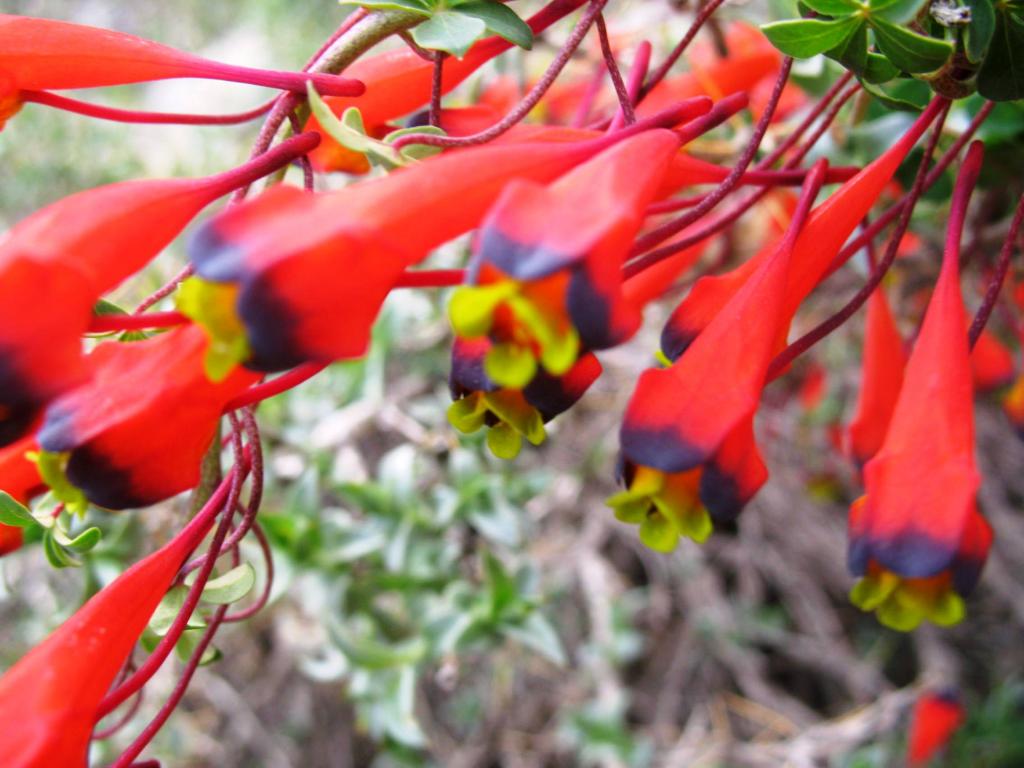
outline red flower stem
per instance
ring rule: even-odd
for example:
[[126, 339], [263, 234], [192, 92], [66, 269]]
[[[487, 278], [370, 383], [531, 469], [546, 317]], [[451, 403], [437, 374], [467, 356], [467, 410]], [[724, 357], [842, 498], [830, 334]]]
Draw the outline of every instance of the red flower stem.
[[950, 103], [943, 99], [943, 103], [927, 144], [908, 198], [909, 204], [904, 207], [897, 225], [888, 242], [885, 254], [871, 274], [867, 282], [843, 308], [788, 346], [772, 361], [766, 378], [769, 382], [783, 374], [794, 359], [846, 322], [865, 303], [882, 279], [894, 260], [901, 240], [909, 225], [913, 209], [924, 190], [929, 165], [942, 131]]
[[239, 622], [247, 619], [259, 612], [267, 604], [272, 591], [274, 575], [274, 566], [273, 557], [270, 545], [265, 533], [260, 525], [254, 520], [252, 526], [252, 531], [256, 538], [263, 554], [266, 570], [264, 587], [258, 599], [251, 605], [235, 613], [225, 616], [224, 623], [230, 623]]
[[144, 699], [145, 689], [143, 688], [137, 692], [132, 700], [131, 704], [119, 718], [116, 722], [104, 729], [95, 731], [92, 737], [93, 740], [104, 740], [110, 738], [121, 730], [133, 719], [140, 709]]
[[442, 97], [443, 85], [443, 72], [444, 62], [446, 58], [441, 52], [435, 52], [432, 58], [433, 62], [433, 66], [429, 112], [429, 125], [436, 127], [440, 127], [441, 121]]
[[[237, 546], [255, 523], [261, 502], [263, 491], [263, 461], [259, 431], [252, 406], [241, 410], [242, 423], [246, 433], [251, 467], [249, 499], [244, 509], [240, 523], [231, 533], [214, 558], [215, 560], [226, 551], [232, 551], [237, 558]], [[206, 554], [193, 560], [184, 566], [181, 573], [185, 575], [202, 566], [211, 553]], [[236, 425], [237, 421], [232, 413], [232, 423]]]
[[570, 126], [576, 128], [581, 128], [585, 126], [598, 96], [600, 94], [607, 68], [601, 64], [598, 64], [585, 92]]
[[[789, 77], [793, 62], [792, 57], [785, 57], [768, 103], [750, 139], [729, 175], [698, 205], [680, 216], [661, 225], [638, 239], [633, 249], [633, 255], [644, 253], [665, 240], [677, 234], [701, 218], [719, 204], [737, 185], [751, 163], [758, 149], [777, 108], [784, 87]], [[647, 258], [656, 254], [649, 254], [635, 263], [638, 272], [650, 263], [657, 261], [661, 257]]]
[[320, 95], [329, 96], [358, 96], [365, 92], [365, 85], [360, 81], [319, 72], [293, 72], [269, 70], [239, 66], [204, 60], [191, 68], [182, 68], [181, 76], [207, 78], [257, 85], [302, 94], [306, 93], [308, 83], [312, 83]]
[[[744, 173], [740, 180], [740, 184], [770, 187], [802, 185], [809, 169], [786, 169], [784, 170], [754, 170]], [[700, 203], [707, 196], [703, 194], [660, 201], [649, 206], [646, 211], [647, 216], [673, 212], [690, 208]], [[856, 175], [861, 169], [854, 166], [828, 167], [824, 180], [825, 184], [844, 182]]]
[[194, 271], [194, 266], [190, 263], [184, 267], [170, 280], [154, 292], [145, 298], [134, 310], [134, 315], [139, 315], [149, 308], [173, 293], [178, 287], [180, 283], [192, 275]]
[[256, 404], [264, 400], [291, 389], [316, 375], [325, 368], [327, 364], [317, 363], [306, 363], [268, 381], [255, 385], [227, 403], [224, 408], [225, 413]]
[[[303, 171], [303, 187], [308, 191], [314, 191], [314, 172], [308, 156], [304, 153], [297, 158]], [[294, 112], [289, 114], [288, 118], [293, 132], [297, 137], [302, 135], [302, 126]], [[279, 148], [292, 139], [289, 139], [277, 146]], [[270, 154], [268, 151], [263, 157]]]
[[405, 271], [392, 288], [411, 288], [415, 287], [430, 288], [440, 288], [460, 285], [464, 282], [466, 270], [462, 269], [440, 269], [436, 270], [421, 269]]
[[[830, 87], [801, 122], [758, 166], [765, 165], [769, 166], [778, 160], [795, 145], [810, 127], [825, 111], [841, 91], [853, 78], [853, 72], [847, 72], [833, 83]], [[845, 103], [860, 87], [854, 83], [855, 87], [841, 100]], [[827, 127], [833, 121], [829, 120], [823, 124]]]
[[225, 194], [242, 186], [248, 184], [273, 172], [303, 156], [320, 144], [321, 137], [315, 132], [311, 131], [296, 135], [282, 142], [272, 149], [256, 157], [237, 167], [210, 177], [209, 181], [212, 185], [220, 187]]
[[[201, 593], [213, 570], [215, 559], [208, 559], [189, 591], [179, 613], [166, 634], [142, 665], [122, 684], [107, 694], [98, 707], [96, 715], [97, 720], [103, 718], [144, 686], [160, 667], [172, 650], [186, 627], [188, 620], [198, 603]], [[179, 535], [184, 535], [202, 519], [207, 526], [216, 514], [224, 510], [221, 521], [216, 530], [208, 551], [212, 553], [219, 550], [230, 527], [234, 509], [247, 468], [244, 452], [239, 452], [240, 458], [221, 483], [199, 513]], [[240, 438], [235, 431], [234, 440], [236, 450], [240, 444]]]
[[973, 348], [985, 327], [996, 303], [1009, 268], [1010, 262], [1024, 218], [1024, 195], [1019, 201], [1006, 236], [1002, 245], [994, 274], [988, 286], [982, 303], [976, 313], [969, 330], [969, 345]]
[[193, 125], [230, 125], [248, 122], [267, 113], [273, 106], [277, 99], [276, 97], [250, 110], [238, 113], [219, 115], [207, 115], [183, 113], [167, 113], [120, 109], [73, 99], [44, 91], [29, 91], [19, 91], [19, 98], [25, 103], [34, 103], [93, 118], [123, 123], [140, 124], [170, 124]]
[[106, 333], [120, 331], [129, 331], [156, 328], [165, 328], [187, 324], [191, 321], [188, 317], [177, 311], [169, 311], [144, 314], [126, 315], [94, 315], [90, 323], [88, 333]]
[[958, 269], [959, 265], [964, 226], [970, 199], [979, 177], [984, 155], [984, 144], [980, 141], [973, 141], [969, 147], [966, 155], [958, 171], [951, 198], [950, 208], [947, 224], [947, 231], [942, 266], [942, 270]]
[[640, 92], [638, 103], [659, 83], [666, 77], [668, 73], [684, 52], [703, 26], [717, 10], [724, 0], [710, 0], [698, 13], [692, 24], [684, 36], [662, 64], [651, 76]]
[[397, 151], [411, 144], [421, 144], [445, 148], [453, 148], [483, 144], [503, 134], [521, 121], [536, 105], [555, 81], [601, 12], [608, 0], [592, 0], [588, 8], [542, 77], [509, 114], [495, 125], [481, 132], [463, 137], [450, 137], [427, 134], [408, 134], [395, 141], [393, 145]]
[[134, 760], [146, 747], [163, 726], [181, 701], [205, 653], [224, 618], [228, 606], [219, 606], [210, 619], [208, 625], [167, 701], [139, 735], [109, 768], [130, 768]]
[[[625, 266], [623, 272], [625, 278], [632, 276], [674, 254], [724, 230], [769, 193], [770, 189], [764, 189], [749, 196], [729, 210], [687, 236], [641, 256]], [[860, 85], [855, 85], [836, 102], [826, 115], [823, 121], [811, 136], [802, 144], [801, 149], [783, 166], [786, 171], [797, 166], [836, 117], [844, 104], [853, 94]], [[765, 170], [782, 155], [777, 148], [756, 166], [756, 170]], [[801, 126], [800, 130], [806, 130], [810, 123]]]
[[[606, 25], [603, 14], [597, 14], [596, 24], [602, 56], [613, 85], [619, 104], [620, 113], [624, 116], [624, 124], [632, 124], [637, 120], [626, 85], [623, 79], [610, 44]], [[614, 130], [617, 122], [613, 120], [610, 130]]]
[[[636, 102], [650, 63], [652, 47], [646, 39], [639, 44], [626, 84], [626, 93], [631, 110]], [[608, 132], [614, 132], [630, 122], [626, 120], [621, 107], [608, 124], [607, 128]], [[635, 111], [633, 119], [635, 120]]]

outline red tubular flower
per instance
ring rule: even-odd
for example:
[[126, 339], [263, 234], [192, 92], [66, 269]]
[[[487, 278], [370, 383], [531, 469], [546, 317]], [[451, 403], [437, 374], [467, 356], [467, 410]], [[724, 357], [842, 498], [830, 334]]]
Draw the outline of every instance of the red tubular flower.
[[493, 343], [487, 337], [478, 339], [456, 339], [453, 346], [450, 388], [454, 401], [448, 411], [449, 422], [462, 433], [471, 433], [487, 426], [487, 445], [498, 458], [511, 459], [518, 455], [524, 439], [538, 446], [546, 437], [544, 424], [574, 405], [601, 373], [601, 365], [591, 352], [582, 354], [564, 374], [555, 377], [541, 370], [523, 387], [510, 387], [497, 384], [487, 374], [485, 361]]
[[147, 506], [197, 485], [201, 460], [212, 441], [224, 406], [260, 377], [238, 368], [219, 383], [212, 383], [203, 370], [208, 341], [200, 327], [186, 326], [140, 342], [101, 344], [88, 358], [91, 375], [89, 382], [57, 398], [48, 408], [38, 438], [43, 451], [39, 465], [42, 474], [56, 494], [73, 510], [83, 508], [86, 500], [102, 507], [114, 509]]
[[7, 724], [0, 732], [0, 750], [5, 768], [85, 768], [92, 731], [97, 721], [99, 705], [189, 553], [197, 546], [209, 529], [218, 505], [225, 502], [220, 492], [169, 544], [137, 563], [92, 598], [68, 620], [0, 677], [0, 720]]
[[[35, 438], [28, 436], [0, 450], [0, 490], [6, 493], [19, 503], [25, 503], [33, 496], [45, 488], [35, 463], [27, 457], [27, 453], [38, 450]], [[0, 557], [20, 548], [22, 541], [22, 528], [0, 524]]]
[[875, 611], [882, 624], [901, 630], [910, 630], [926, 619], [943, 626], [958, 622], [964, 615], [963, 597], [973, 589], [986, 559], [992, 537], [991, 528], [977, 510], [974, 498], [981, 479], [975, 466], [972, 387], [965, 315], [959, 284], [959, 248], [966, 202], [980, 169], [982, 148], [975, 142], [961, 168], [953, 201], [942, 269], [906, 368], [903, 384], [883, 444], [864, 469], [866, 492], [850, 509], [848, 562], [851, 572], [860, 578], [851, 593], [851, 600], [864, 611]]
[[[365, 127], [371, 136], [389, 132], [388, 123], [423, 107], [431, 97], [434, 64], [407, 47], [373, 56], [359, 59], [346, 69], [346, 74], [366, 84], [366, 94], [325, 99], [333, 112], [340, 116], [346, 109], [354, 107], [360, 110]], [[502, 37], [491, 37], [476, 43], [462, 58], [448, 57], [443, 64], [442, 93], [448, 93], [484, 64], [513, 46]], [[369, 169], [364, 158], [324, 135], [324, 142], [310, 156], [315, 168], [322, 171], [343, 171], [351, 173], [364, 173]], [[586, 0], [560, 0], [549, 4], [527, 21], [536, 35], [580, 6]], [[321, 131], [319, 124], [312, 116], [306, 124], [305, 130]]]
[[307, 82], [312, 82], [322, 94], [357, 95], [364, 91], [363, 84], [355, 80], [322, 74], [277, 72], [218, 63], [147, 40], [115, 31], [48, 19], [0, 14], [0, 126], [19, 109], [25, 93], [56, 89], [89, 88], [175, 78], [215, 79], [253, 84], [305, 93]]
[[423, 259], [433, 248], [475, 227], [509, 181], [518, 178], [542, 182], [551, 180], [618, 141], [658, 125], [673, 125], [705, 104], [681, 105], [677, 111], [589, 142], [484, 145], [439, 155], [375, 180], [354, 184], [333, 193], [315, 194], [280, 186], [207, 222], [190, 244], [190, 255], [198, 275], [183, 287], [182, 310], [202, 322], [221, 347], [238, 351], [234, 359], [261, 370], [281, 370], [305, 362], [326, 362], [363, 355], [369, 342], [369, 332], [383, 300], [405, 270]]
[[9, 443], [24, 434], [48, 401], [83, 380], [85, 373], [80, 336], [88, 330], [93, 307], [100, 297], [143, 267], [182, 231], [203, 207], [246, 181], [255, 180], [306, 151], [317, 142], [316, 135], [306, 134], [284, 143], [258, 159], [230, 171], [205, 178], [128, 181], [81, 192], [48, 206], [16, 225], [0, 243], [0, 364], [0, 446]]
[[856, 464], [861, 467], [874, 455], [882, 444], [902, 386], [906, 355], [903, 342], [887, 301], [883, 285], [879, 285], [869, 297], [864, 338], [861, 389], [854, 416], [847, 429], [849, 451]]
[[[945, 104], [941, 99], [935, 99], [909, 130], [882, 155], [837, 190], [812, 212], [793, 250], [791, 277], [786, 289], [786, 315], [792, 318], [800, 304], [826, 274], [833, 260], [858, 224], [870, 210], [905, 157]], [[771, 244], [740, 266], [725, 274], [701, 278], [670, 318], [662, 342], [665, 353], [672, 357], [682, 352], [766, 259], [770, 259], [778, 245]], [[788, 322], [780, 331], [780, 350], [789, 327]]]
[[640, 133], [585, 162], [548, 186], [518, 179], [509, 184], [489, 212], [478, 233], [468, 284], [455, 291], [449, 309], [454, 330], [460, 338], [488, 337], [494, 342], [484, 363], [489, 377], [503, 386], [522, 387], [532, 380], [539, 366], [555, 377], [570, 371], [581, 349], [603, 349], [623, 342], [635, 332], [641, 321], [640, 308], [623, 297], [621, 267], [672, 158], [678, 153], [679, 137], [669, 129]]
[[984, 394], [996, 391], [1010, 385], [1014, 379], [1014, 361], [1010, 351], [994, 334], [984, 329], [979, 336], [970, 356], [974, 387], [976, 392]]
[[626, 411], [620, 433], [625, 490], [607, 500], [621, 521], [639, 524], [641, 540], [656, 551], [672, 551], [682, 535], [702, 542], [712, 531], [713, 524], [732, 520], [768, 477], [753, 436], [753, 418], [781, 328], [789, 321], [785, 313], [785, 294], [795, 242], [825, 173], [821, 162], [812, 171], [785, 239], [770, 258], [764, 261], [688, 349], [668, 367], [642, 372]]
[[956, 691], [951, 689], [923, 693], [913, 707], [908, 744], [907, 759], [907, 768], [919, 768], [926, 765], [946, 746], [965, 719], [965, 709]]

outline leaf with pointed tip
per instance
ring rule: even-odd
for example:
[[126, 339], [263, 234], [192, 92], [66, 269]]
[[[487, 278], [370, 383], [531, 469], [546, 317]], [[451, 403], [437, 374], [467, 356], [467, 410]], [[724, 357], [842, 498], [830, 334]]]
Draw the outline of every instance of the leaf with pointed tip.
[[977, 76], [978, 93], [992, 101], [1011, 101], [1024, 98], [1024, 23], [1018, 13], [1006, 6], [1000, 6], [996, 15], [995, 28], [987, 54]]
[[969, 60], [973, 62], [981, 62], [989, 48], [996, 26], [996, 16], [992, 0], [966, 0], [967, 7], [971, 10], [971, 19], [966, 29], [964, 40], [965, 44], [964, 49]]
[[897, 24], [904, 24], [910, 21], [918, 15], [925, 0], [872, 0], [869, 5], [869, 12], [871, 16], [881, 17], [890, 22]]
[[397, 10], [406, 11], [422, 15], [426, 18], [432, 14], [432, 5], [422, 0], [339, 0], [339, 5], [357, 6], [371, 10]]
[[414, 40], [422, 48], [447, 52], [461, 59], [473, 44], [487, 34], [487, 24], [482, 19], [453, 10], [445, 10], [434, 13], [429, 19], [413, 28], [411, 33]]
[[487, 31], [502, 38], [515, 45], [526, 50], [532, 49], [534, 37], [531, 27], [524, 21], [508, 6], [493, 0], [467, 0], [463, 2], [459, 2], [453, 6], [458, 13], [477, 18], [485, 24]]
[[859, 10], [860, 6], [855, 0], [802, 0], [803, 4], [817, 13], [832, 17], [847, 16]]
[[891, 63], [903, 71], [910, 74], [932, 72], [942, 67], [953, 53], [953, 45], [946, 41], [918, 34], [881, 18], [872, 17], [871, 23], [879, 49]]
[[862, 22], [860, 18], [851, 16], [843, 19], [833, 20], [808, 19], [790, 20], [770, 23], [762, 26], [761, 30], [775, 47], [787, 55], [797, 58], [808, 58], [842, 46], [850, 36], [854, 34]]
[[202, 592], [202, 598], [204, 602], [222, 605], [228, 605], [239, 600], [251, 591], [255, 583], [255, 571], [251, 563], [243, 563], [224, 574], [207, 582]]
[[0, 524], [16, 527], [23, 528], [32, 526], [36, 521], [27, 507], [14, 499], [6, 492], [0, 490]]

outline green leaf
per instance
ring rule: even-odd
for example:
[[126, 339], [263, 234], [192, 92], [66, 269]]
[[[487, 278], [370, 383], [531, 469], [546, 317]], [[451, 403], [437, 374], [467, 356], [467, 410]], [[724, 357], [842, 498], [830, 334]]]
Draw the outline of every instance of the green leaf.
[[988, 51], [977, 77], [978, 92], [987, 99], [994, 101], [1011, 101], [1024, 98], [1024, 26], [1018, 16], [1008, 7], [1001, 5], [997, 12], [994, 31]]
[[[863, 88], [881, 103], [890, 109], [901, 111], [920, 112], [923, 106], [914, 94], [905, 93], [903, 89], [888, 85], [873, 83], [862, 77], [860, 81]], [[897, 85], [904, 82], [925, 85], [919, 81], [897, 81]]]
[[29, 509], [14, 499], [6, 492], [0, 490], [0, 524], [22, 528], [29, 527], [36, 522]]
[[[502, 38], [519, 47], [528, 50], [532, 48], [534, 40], [533, 32], [529, 25], [524, 21], [508, 6], [493, 0], [468, 0], [455, 4], [454, 8], [458, 13], [477, 18], [485, 23], [487, 31]], [[844, 0], [832, 0], [837, 3]]]
[[852, 14], [860, 9], [860, 4], [852, 0], [802, 0], [803, 4], [817, 13], [832, 17], [846, 16]]
[[[383, 140], [384, 144], [391, 145], [398, 139], [407, 135], [422, 134], [444, 136], [448, 134], [438, 126], [425, 125], [398, 129], [386, 135]], [[443, 148], [425, 144], [414, 144], [404, 147], [401, 151], [402, 156], [419, 160], [441, 153]]]
[[871, 17], [871, 22], [877, 44], [881, 52], [888, 58], [890, 62], [901, 70], [910, 74], [931, 72], [939, 69], [953, 53], [953, 45], [949, 42], [921, 35], [883, 19]]
[[862, 75], [867, 65], [868, 47], [868, 26], [865, 21], [861, 21], [845, 41], [838, 46], [827, 51], [826, 55], [842, 64], [857, 75]]
[[904, 24], [910, 21], [918, 15], [925, 0], [872, 0], [869, 4], [869, 13], [871, 17], [880, 17], [895, 24]]
[[424, 658], [428, 650], [428, 643], [423, 637], [417, 636], [401, 643], [387, 644], [368, 638], [352, 638], [335, 626], [332, 636], [337, 646], [354, 665], [372, 670], [381, 670], [414, 665]]
[[79, 567], [82, 565], [81, 561], [74, 557], [63, 547], [55, 540], [53, 529], [46, 531], [43, 537], [43, 549], [46, 557], [52, 567], [60, 569], [71, 567]]
[[[181, 584], [170, 589], [164, 596], [150, 620], [148, 627], [153, 634], [162, 638], [168, 631], [181, 610], [189, 591], [188, 587]], [[189, 617], [186, 627], [196, 629], [205, 628], [206, 622], [195, 612]]]
[[100, 299], [93, 307], [92, 314], [99, 316], [122, 315], [128, 315], [127, 310], [105, 299]]
[[967, 6], [971, 12], [971, 20], [965, 32], [965, 52], [969, 60], [976, 63], [983, 60], [991, 42], [996, 28], [996, 16], [992, 0], [965, 0]]
[[535, 611], [528, 616], [524, 621], [517, 625], [509, 625], [502, 628], [503, 634], [537, 652], [556, 665], [564, 667], [567, 663], [567, 657], [562, 644], [553, 626], [543, 615]]
[[497, 620], [513, 605], [517, 602], [518, 594], [517, 584], [504, 567], [500, 560], [489, 552], [484, 552], [484, 569], [489, 588], [490, 602], [490, 613], [492, 620]]
[[339, 0], [339, 5], [346, 6], [357, 6], [372, 10], [401, 10], [416, 13], [428, 17], [431, 15], [432, 9], [431, 5], [423, 0]]
[[880, 54], [868, 53], [867, 58], [866, 65], [863, 73], [863, 77], [867, 82], [877, 84], [885, 83], [895, 78], [900, 74], [900, 70], [895, 66], [886, 58]]
[[76, 552], [83, 553], [87, 552], [96, 546], [102, 540], [102, 531], [97, 527], [93, 526], [85, 530], [72, 539], [71, 537], [58, 527], [54, 527], [53, 532], [54, 539], [63, 547], [74, 550]]
[[226, 605], [236, 602], [247, 594], [254, 587], [256, 574], [253, 566], [249, 563], [243, 563], [224, 574], [207, 582], [202, 592], [202, 599], [206, 602], [221, 605]]
[[[197, 629], [184, 631], [175, 647], [176, 656], [183, 662], [187, 662], [193, 655], [203, 637], [204, 631]], [[199, 662], [199, 666], [206, 666], [220, 659], [222, 655], [218, 649], [209, 644], [204, 652]]]
[[838, 20], [803, 19], [775, 22], [764, 25], [760, 28], [773, 45], [785, 54], [797, 58], [807, 58], [842, 46], [851, 35], [855, 33], [862, 22], [861, 18], [853, 16]]
[[411, 33], [414, 40], [418, 45], [426, 49], [443, 51], [461, 58], [476, 41], [487, 34], [487, 24], [479, 18], [453, 10], [443, 10], [432, 15], [429, 19], [413, 28]]

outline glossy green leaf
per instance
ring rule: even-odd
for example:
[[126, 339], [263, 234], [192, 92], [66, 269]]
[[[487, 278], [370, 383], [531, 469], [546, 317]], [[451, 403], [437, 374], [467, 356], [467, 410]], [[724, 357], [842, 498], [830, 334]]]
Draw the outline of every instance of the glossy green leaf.
[[803, 4], [815, 12], [826, 16], [835, 17], [845, 16], [853, 13], [860, 9], [860, 5], [854, 0], [802, 0]]
[[14, 499], [6, 492], [0, 490], [0, 524], [23, 528], [33, 525], [35, 521], [29, 509]]
[[99, 528], [94, 526], [86, 529], [73, 538], [67, 534], [58, 527], [54, 528], [53, 533], [55, 540], [62, 546], [80, 553], [87, 552], [96, 546], [102, 539], [102, 532]]
[[849, 37], [856, 32], [862, 20], [853, 16], [844, 19], [834, 20], [806, 19], [782, 21], [763, 25], [761, 29], [773, 45], [785, 54], [797, 58], [807, 58], [842, 46]]
[[527, 50], [533, 48], [534, 36], [531, 27], [517, 15], [510, 7], [494, 0], [468, 0], [454, 5], [454, 9], [459, 13], [476, 18], [485, 23], [487, 31], [502, 38], [515, 45]]
[[861, 21], [850, 35], [839, 45], [826, 52], [829, 57], [839, 62], [857, 75], [861, 75], [866, 67], [868, 52], [868, 26], [866, 21]]
[[880, 17], [895, 24], [905, 24], [917, 16], [926, 0], [872, 0], [869, 4], [870, 16], [875, 17]]
[[940, 68], [953, 53], [953, 45], [949, 42], [921, 35], [880, 18], [872, 18], [871, 22], [878, 47], [891, 63], [903, 71], [911, 74], [931, 72]]
[[979, 62], [983, 60], [991, 42], [996, 28], [996, 16], [992, 0], [965, 0], [967, 6], [971, 12], [971, 20], [965, 31], [964, 39], [966, 56], [973, 62]]
[[453, 10], [444, 10], [433, 14], [429, 19], [413, 28], [411, 33], [414, 40], [418, 45], [426, 49], [443, 51], [461, 58], [473, 44], [487, 34], [487, 24], [479, 18]]
[[250, 592], [255, 583], [255, 571], [251, 563], [243, 563], [224, 574], [207, 582], [202, 592], [202, 598], [205, 602], [222, 605], [234, 603]]
[[863, 73], [863, 77], [867, 82], [875, 84], [885, 83], [895, 78], [900, 74], [900, 70], [896, 67], [883, 55], [868, 52], [866, 64]]
[[1005, 5], [997, 8], [995, 27], [987, 55], [978, 73], [977, 80], [978, 92], [987, 99], [994, 101], [1010, 101], [1024, 98], [1024, 25], [1018, 12]]
[[[181, 637], [175, 647], [175, 653], [182, 662], [187, 662], [195, 653], [204, 634], [204, 630], [192, 629], [182, 633]], [[220, 659], [222, 655], [218, 649], [210, 645], [205, 649], [199, 662], [199, 666], [206, 666], [215, 662]]]

